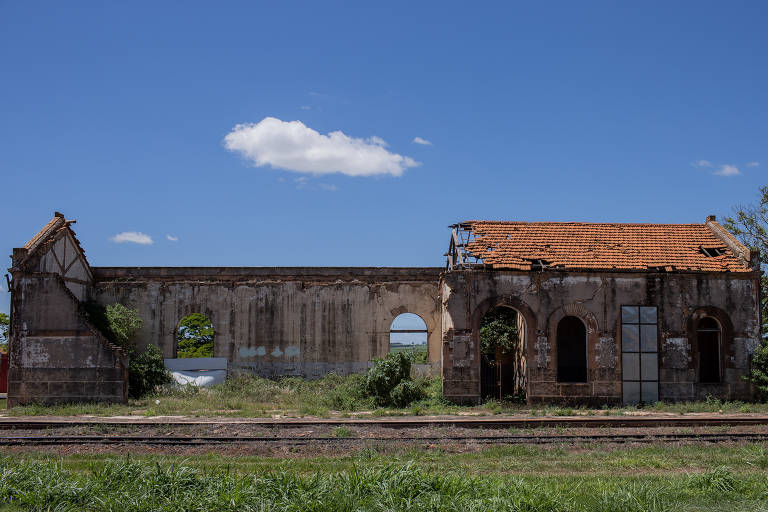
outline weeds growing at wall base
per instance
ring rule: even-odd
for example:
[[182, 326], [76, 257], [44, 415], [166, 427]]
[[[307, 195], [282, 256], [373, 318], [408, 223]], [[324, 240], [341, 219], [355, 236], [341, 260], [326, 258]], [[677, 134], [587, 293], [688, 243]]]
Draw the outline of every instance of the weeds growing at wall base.
[[332, 374], [320, 379], [310, 381], [296, 377], [271, 380], [249, 375], [234, 376], [222, 384], [209, 388], [167, 386], [140, 399], [131, 399], [128, 404], [74, 404], [54, 406], [29, 405], [10, 409], [7, 413], [13, 415], [98, 415], [102, 416], [136, 414], [149, 416], [166, 415], [263, 417], [280, 416], [341, 416], [352, 417], [362, 415], [386, 416], [391, 415], [423, 415], [450, 414], [563, 416], [578, 415], [612, 415], [650, 413], [768, 413], [768, 404], [721, 401], [713, 397], [704, 401], [668, 404], [660, 403], [642, 408], [636, 407], [606, 407], [595, 409], [583, 407], [563, 407], [555, 405], [529, 405], [506, 401], [490, 400], [478, 406], [459, 406], [443, 400], [440, 377], [413, 379], [424, 397], [406, 407], [379, 406], [363, 391], [365, 375], [340, 376]]

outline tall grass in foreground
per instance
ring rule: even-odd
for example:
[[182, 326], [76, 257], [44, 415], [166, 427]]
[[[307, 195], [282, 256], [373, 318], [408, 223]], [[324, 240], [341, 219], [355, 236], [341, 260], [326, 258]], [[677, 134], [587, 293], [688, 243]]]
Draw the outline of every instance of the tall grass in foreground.
[[726, 470], [719, 469], [703, 474], [656, 477], [602, 478], [586, 477], [515, 477], [424, 474], [409, 463], [373, 468], [356, 466], [345, 472], [301, 474], [285, 471], [238, 475], [225, 470], [211, 471], [198, 470], [182, 465], [169, 465], [124, 461], [93, 466], [85, 473], [70, 472], [53, 462], [17, 462], [4, 458], [0, 463], [0, 503], [32, 510], [188, 511], [205, 510], [258, 511], [398, 511], [591, 511], [665, 511], [716, 507], [731, 510], [767, 510], [768, 486], [765, 479], [735, 476]]

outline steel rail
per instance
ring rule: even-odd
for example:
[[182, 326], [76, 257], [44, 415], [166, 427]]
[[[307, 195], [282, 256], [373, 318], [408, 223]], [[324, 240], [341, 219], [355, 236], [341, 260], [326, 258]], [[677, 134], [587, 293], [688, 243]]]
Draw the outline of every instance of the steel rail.
[[422, 436], [400, 437], [285, 437], [221, 436], [121, 436], [112, 435], [96, 436], [91, 435], [77, 436], [0, 436], [0, 446], [29, 445], [129, 444], [140, 445], [182, 445], [186, 446], [244, 444], [277, 444], [298, 445], [321, 444], [408, 443], [519, 444], [545, 444], [590, 442], [607, 443], [643, 443], [662, 442], [666, 443], [691, 441], [712, 443], [733, 441], [768, 442], [768, 433], [700, 433], [696, 434], [670, 433], [668, 434], [600, 434], [524, 435], [496, 436]]
[[44, 429], [99, 425], [113, 427], [128, 426], [139, 427], [162, 426], [230, 426], [246, 426], [272, 428], [333, 427], [343, 426], [354, 427], [410, 428], [425, 427], [451, 427], [496, 429], [519, 428], [550, 428], [554, 427], [575, 428], [624, 428], [741, 426], [768, 425], [768, 415], [733, 417], [704, 416], [692, 417], [679, 416], [663, 417], [606, 417], [586, 416], [582, 417], [514, 418], [507, 417], [445, 418], [418, 417], [414, 418], [300, 419], [274, 419], [250, 418], [219, 420], [215, 419], [190, 420], [174, 418], [118, 419], [104, 418], [84, 419], [80, 418], [66, 419], [47, 419], [0, 417], [0, 430], [19, 429]]

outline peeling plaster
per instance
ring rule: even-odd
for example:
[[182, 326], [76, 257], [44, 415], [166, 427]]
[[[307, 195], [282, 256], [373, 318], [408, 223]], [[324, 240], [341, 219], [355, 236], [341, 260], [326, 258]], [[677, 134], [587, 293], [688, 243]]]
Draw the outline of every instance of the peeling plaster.
[[543, 336], [539, 335], [541, 336], [537, 336], [534, 348], [536, 352], [536, 362], [538, 368], [546, 368], [549, 366], [550, 358], [549, 353], [550, 347], [547, 336]]

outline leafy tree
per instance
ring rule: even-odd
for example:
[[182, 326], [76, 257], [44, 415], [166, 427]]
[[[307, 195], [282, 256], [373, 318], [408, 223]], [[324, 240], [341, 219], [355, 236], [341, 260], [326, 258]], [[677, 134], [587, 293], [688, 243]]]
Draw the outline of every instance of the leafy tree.
[[10, 320], [8, 315], [4, 313], [0, 313], [0, 353], [8, 353], [8, 338], [9, 334]]
[[512, 309], [504, 307], [500, 307], [491, 311], [484, 316], [481, 322], [481, 330], [480, 334], [481, 344], [481, 352], [484, 354], [495, 354], [497, 347], [501, 349], [502, 353], [515, 352], [519, 343], [519, 334], [517, 326], [517, 312]]
[[177, 337], [177, 357], [182, 358], [205, 357], [213, 357], [214, 330], [211, 321], [204, 315], [200, 313], [193, 313], [184, 318], [179, 325]]
[[768, 399], [768, 278], [765, 271], [768, 266], [768, 186], [763, 186], [760, 190], [759, 203], [735, 208], [735, 216], [725, 219], [724, 226], [754, 252], [758, 254], [761, 270], [761, 313], [762, 323], [761, 328], [762, 340], [752, 356], [752, 368], [748, 378], [758, 389], [764, 399]]

